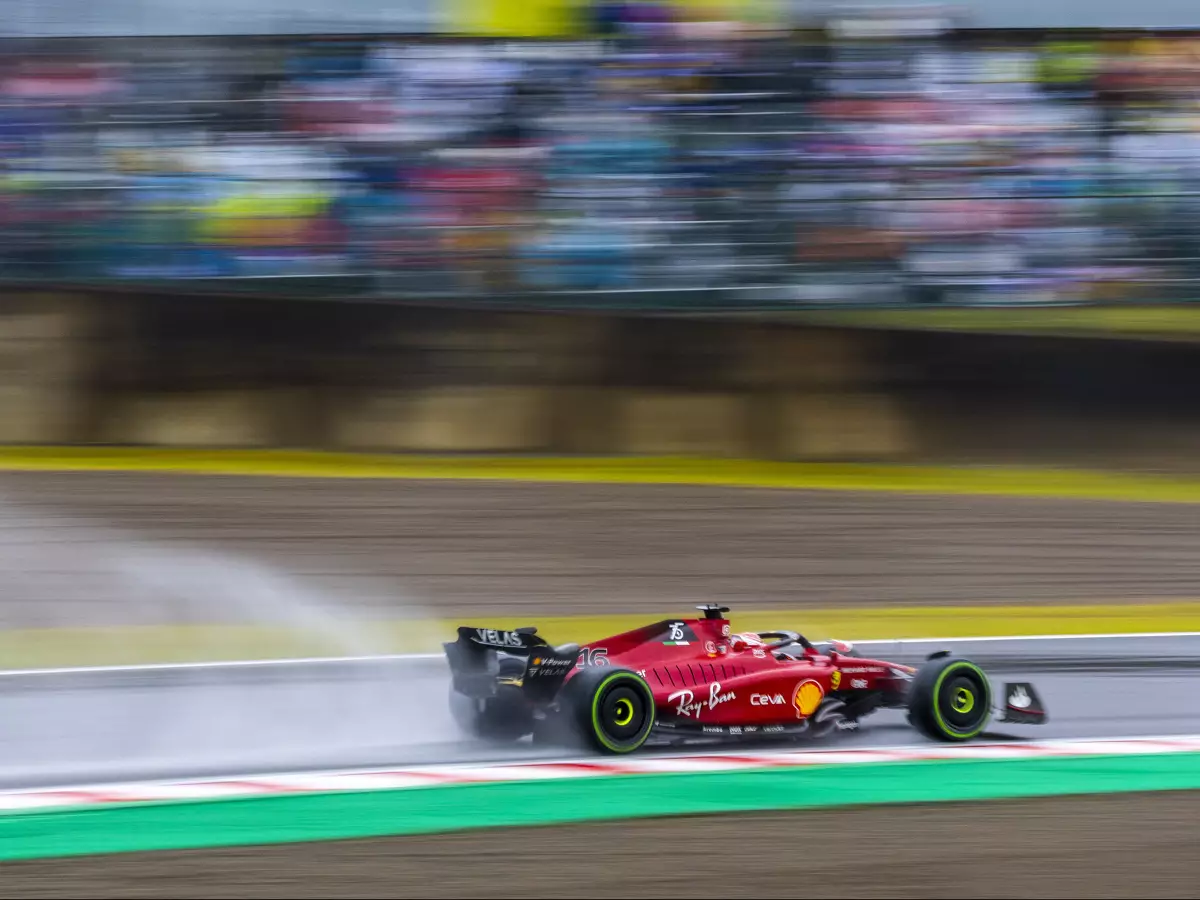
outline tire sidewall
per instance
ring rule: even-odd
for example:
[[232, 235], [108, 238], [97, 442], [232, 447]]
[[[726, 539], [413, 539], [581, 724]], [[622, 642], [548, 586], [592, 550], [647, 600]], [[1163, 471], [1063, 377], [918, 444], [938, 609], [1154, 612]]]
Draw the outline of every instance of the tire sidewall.
[[[941, 741], [960, 742], [975, 739], [983, 733], [991, 719], [992, 692], [989, 680], [981, 667], [967, 659], [949, 657], [936, 660], [921, 669], [911, 685], [909, 704], [909, 719], [926, 736]], [[970, 711], [979, 710], [979, 714], [967, 724], [959, 724], [951, 721], [943, 694], [947, 687], [961, 678], [974, 688], [973, 704]]]
[[[644, 679], [631, 670], [612, 667], [598, 667], [579, 670], [564, 688], [564, 699], [569, 707], [568, 711], [582, 735], [591, 745], [602, 752], [613, 754], [633, 753], [646, 742], [655, 722], [656, 714], [653, 693]], [[616, 692], [630, 692], [626, 696], [640, 700], [639, 716], [640, 726], [630, 735], [623, 737], [613, 734], [605, 722], [605, 701]]]

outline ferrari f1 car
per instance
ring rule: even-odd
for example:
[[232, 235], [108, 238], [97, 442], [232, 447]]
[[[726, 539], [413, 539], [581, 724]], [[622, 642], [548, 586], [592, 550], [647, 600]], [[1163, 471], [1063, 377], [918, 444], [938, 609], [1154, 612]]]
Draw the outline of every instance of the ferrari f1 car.
[[1042, 724], [1048, 715], [1031, 683], [1006, 683], [1001, 704], [996, 702], [989, 678], [977, 664], [944, 651], [930, 655], [919, 668], [861, 657], [853, 646], [835, 641], [816, 645], [795, 631], [732, 633], [726, 607], [704, 605], [702, 618], [665, 620], [588, 644], [551, 645], [531, 626], [508, 631], [460, 626], [457, 640], [443, 645], [451, 670], [450, 707], [456, 722], [474, 737], [512, 742], [530, 736], [537, 742], [587, 745], [606, 754], [627, 754], [646, 746], [774, 738], [825, 738], [837, 732], [856, 730], [864, 716], [883, 708], [903, 709], [916, 730], [935, 740], [960, 743], [982, 735], [998, 706], [1004, 722]]

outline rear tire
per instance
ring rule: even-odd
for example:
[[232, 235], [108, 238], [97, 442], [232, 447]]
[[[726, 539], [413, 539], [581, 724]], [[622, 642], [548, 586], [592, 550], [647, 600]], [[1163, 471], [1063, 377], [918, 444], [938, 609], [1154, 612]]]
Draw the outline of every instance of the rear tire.
[[655, 706], [652, 692], [646, 681], [634, 672], [623, 668], [596, 667], [580, 669], [563, 687], [563, 704], [566, 712], [587, 744], [603, 753], [612, 754], [626, 754], [638, 750], [648, 739], [655, 721]]
[[981, 668], [969, 660], [950, 657], [945, 657], [933, 661], [919, 671], [911, 685], [908, 702], [908, 718], [915, 728], [927, 737], [944, 742], [961, 742], [971, 740], [982, 734], [991, 719], [992, 695], [989, 680]]

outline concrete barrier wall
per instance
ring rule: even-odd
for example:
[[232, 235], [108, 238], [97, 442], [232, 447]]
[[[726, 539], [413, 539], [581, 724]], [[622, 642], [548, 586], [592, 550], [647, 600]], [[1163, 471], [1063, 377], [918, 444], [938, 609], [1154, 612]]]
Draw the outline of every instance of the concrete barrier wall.
[[30, 294], [0, 298], [0, 443], [101, 443], [210, 447], [297, 447], [370, 451], [700, 455], [812, 460], [953, 459], [1009, 462], [1056, 455], [1067, 460], [1095, 452], [1136, 461], [1190, 460], [1200, 446], [1200, 419], [1190, 389], [1200, 368], [1200, 349], [1147, 343], [835, 330], [776, 324], [301, 304], [247, 300]]
[[773, 456], [791, 459], [822, 460], [858, 459], [894, 459], [918, 453], [918, 442], [901, 400], [886, 393], [829, 392], [789, 393], [780, 398], [777, 412], [780, 432]]
[[189, 447], [263, 448], [277, 445], [280, 437], [274, 401], [280, 400], [269, 391], [247, 390], [204, 391], [179, 394], [135, 395], [124, 398], [114, 406], [110, 415], [104, 418], [104, 443]]
[[329, 443], [338, 449], [364, 451], [452, 452], [545, 452], [552, 449], [552, 407], [551, 388], [487, 385], [471, 387], [445, 387], [379, 392], [367, 390], [348, 395], [341, 411], [335, 415], [333, 432], [329, 436]]
[[71, 440], [78, 433], [78, 425], [87, 402], [87, 387], [94, 360], [93, 306], [83, 297], [50, 292], [0, 298], [0, 443], [53, 443]]

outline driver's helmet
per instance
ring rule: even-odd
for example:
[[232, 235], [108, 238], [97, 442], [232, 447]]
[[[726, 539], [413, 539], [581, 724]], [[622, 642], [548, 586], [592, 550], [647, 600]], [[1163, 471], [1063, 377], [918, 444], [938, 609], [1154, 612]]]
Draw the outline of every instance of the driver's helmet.
[[758, 647], [764, 646], [765, 642], [755, 633], [738, 633], [731, 635], [728, 641], [730, 650], [734, 652], [743, 652]]

